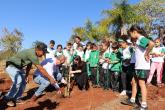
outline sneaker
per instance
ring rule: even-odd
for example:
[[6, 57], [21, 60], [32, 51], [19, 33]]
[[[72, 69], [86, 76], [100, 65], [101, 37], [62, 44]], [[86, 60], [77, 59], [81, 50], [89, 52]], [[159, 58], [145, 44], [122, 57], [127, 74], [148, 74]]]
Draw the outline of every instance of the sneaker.
[[126, 105], [127, 105], [131, 106], [136, 107], [136, 103], [135, 102], [131, 102], [130, 99], [128, 99], [121, 101], [121, 104]]
[[17, 104], [14, 103], [14, 101], [9, 101], [8, 103], [7, 101], [7, 106], [12, 107], [13, 107]]
[[26, 102], [20, 99], [18, 99], [17, 101], [16, 99], [16, 104], [24, 104]]
[[126, 92], [126, 90], [124, 90], [119, 94], [122, 95], [120, 96], [127, 95]]
[[141, 107], [137, 106], [131, 109], [134, 110], [148, 110], [148, 107], [144, 107], [140, 106]]
[[61, 80], [61, 83], [66, 84], [68, 83], [66, 81], [63, 77]]

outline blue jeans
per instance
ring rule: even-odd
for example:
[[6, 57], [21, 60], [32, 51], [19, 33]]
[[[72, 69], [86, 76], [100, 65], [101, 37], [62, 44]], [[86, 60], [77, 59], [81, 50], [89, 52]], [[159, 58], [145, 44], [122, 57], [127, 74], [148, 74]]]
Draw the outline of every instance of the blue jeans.
[[20, 98], [22, 95], [25, 89], [26, 85], [26, 76], [24, 71], [15, 67], [11, 65], [9, 65], [6, 69], [7, 74], [8, 74], [11, 79], [13, 83], [11, 87], [9, 92], [6, 94], [6, 98], [8, 99], [12, 99], [16, 100]]
[[[50, 85], [50, 81], [45, 77], [40, 74], [42, 73], [37, 74], [39, 73], [35, 73], [34, 76], [34, 82], [38, 84], [39, 84], [39, 86], [36, 92], [35, 91], [35, 96], [40, 96], [46, 88]], [[58, 74], [53, 74], [55, 75], [55, 79], [58, 81], [59, 81], [63, 78], [62, 77], [61, 73], [56, 73]], [[53, 85], [56, 89], [59, 89], [59, 85], [56, 83], [57, 84]], [[36, 71], [34, 72], [38, 72], [40, 71]]]

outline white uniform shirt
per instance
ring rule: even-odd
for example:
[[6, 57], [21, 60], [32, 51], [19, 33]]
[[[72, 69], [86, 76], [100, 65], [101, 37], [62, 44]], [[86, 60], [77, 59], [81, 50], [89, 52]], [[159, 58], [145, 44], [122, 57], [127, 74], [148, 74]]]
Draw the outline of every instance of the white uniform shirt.
[[136, 60], [135, 65], [135, 69], [146, 70], [150, 70], [150, 61], [148, 62], [146, 61], [144, 56], [146, 51], [146, 48], [149, 42], [149, 39], [148, 39], [143, 36], [142, 36], [138, 38], [136, 42], [135, 49], [135, 62]]
[[[155, 47], [152, 49], [152, 53], [161, 54], [162, 52], [163, 47]], [[164, 57], [163, 56], [161, 57], [154, 57], [151, 59], [153, 63], [154, 62], [164, 62]]]
[[70, 64], [71, 56], [71, 55], [70, 51], [69, 51], [65, 49], [63, 50], [63, 54], [66, 58], [67, 65], [68, 64]]
[[46, 58], [54, 58], [55, 56], [55, 49], [47, 48], [47, 51], [50, 52], [46, 54]]
[[86, 50], [85, 53], [85, 62], [89, 59], [91, 50]]

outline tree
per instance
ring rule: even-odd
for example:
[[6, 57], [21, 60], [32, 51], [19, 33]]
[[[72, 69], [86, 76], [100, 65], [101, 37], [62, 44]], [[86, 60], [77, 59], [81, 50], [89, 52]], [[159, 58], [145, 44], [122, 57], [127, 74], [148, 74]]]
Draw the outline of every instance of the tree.
[[[85, 26], [83, 27], [78, 27], [73, 29], [73, 35], [78, 35], [82, 40], [83, 41], [87, 41], [85, 40], [92, 41], [97, 41], [101, 39], [105, 36], [109, 36], [108, 29], [104, 27], [99, 26], [101, 25], [94, 24], [90, 21], [92, 20], [87, 19], [85, 23]], [[72, 35], [71, 40], [73, 37]]]
[[165, 0], [141, 0], [141, 2], [140, 2], [134, 6], [136, 10], [135, 11], [141, 16], [145, 16], [147, 17], [147, 21], [144, 25], [144, 26], [148, 33], [150, 33], [154, 30], [158, 29], [163, 26], [164, 28], [165, 24]]
[[23, 37], [23, 33], [19, 31], [16, 29], [13, 30], [13, 32], [9, 32], [7, 28], [4, 28], [3, 30], [3, 34], [0, 39], [0, 45], [3, 49], [3, 51], [10, 51], [11, 53], [15, 53], [19, 51], [21, 49], [22, 45]]
[[144, 16], [139, 16], [136, 12], [133, 6], [129, 4], [127, 0], [121, 0], [119, 3], [115, 3], [114, 6], [114, 8], [109, 10], [103, 10], [103, 15], [105, 15], [105, 19], [104, 17], [100, 22], [100, 26], [103, 27], [107, 27], [112, 33], [117, 35], [126, 34], [126, 28], [133, 24], [142, 23], [147, 21], [147, 18]]

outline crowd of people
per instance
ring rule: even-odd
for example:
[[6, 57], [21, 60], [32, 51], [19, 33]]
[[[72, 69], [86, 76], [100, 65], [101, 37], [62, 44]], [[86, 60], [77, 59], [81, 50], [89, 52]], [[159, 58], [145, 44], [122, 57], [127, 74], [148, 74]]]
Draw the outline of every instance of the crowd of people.
[[[75, 36], [74, 43], [67, 43], [66, 47], [63, 47], [60, 43], [55, 50], [55, 41], [51, 40], [48, 46], [41, 42], [36, 43], [35, 48], [21, 51], [16, 55], [8, 59], [6, 63], [6, 71], [9, 76], [13, 82], [11, 89], [9, 91], [3, 98], [6, 102], [8, 106], [14, 106], [17, 104], [22, 103], [21, 98], [25, 88], [28, 80], [28, 75], [33, 63], [37, 68], [33, 75], [34, 82], [38, 84], [38, 88], [35, 92], [32, 98], [33, 102], [37, 100], [39, 96], [43, 94], [45, 89], [50, 85], [56, 89], [57, 93], [61, 94], [61, 84], [65, 85], [68, 83], [65, 78], [66, 74], [71, 74], [71, 85], [77, 85], [79, 89], [84, 91], [88, 91], [89, 87], [97, 88], [101, 88], [105, 90], [111, 90], [115, 92], [119, 92], [121, 96], [131, 94], [131, 98], [121, 101], [122, 104], [134, 106], [134, 109], [143, 110], [148, 110], [147, 101], [147, 87], [145, 86], [150, 86], [155, 72], [157, 73], [157, 86], [161, 87], [164, 85], [162, 81], [164, 77], [163, 71], [164, 67], [165, 50], [165, 46], [162, 45], [165, 43], [165, 38], [162, 40], [159, 36], [155, 39], [149, 39], [143, 28], [136, 25], [133, 25], [129, 30], [128, 35], [122, 35], [117, 37], [116, 41], [112, 41], [107, 38], [104, 39], [99, 42], [91, 43], [93, 42], [87, 42], [86, 45], [82, 42], [80, 36]], [[141, 95], [141, 102], [140, 106], [136, 106], [136, 99], [139, 94]], [[45, 59], [41, 62], [39, 62], [38, 57], [40, 57], [45, 55]]]

